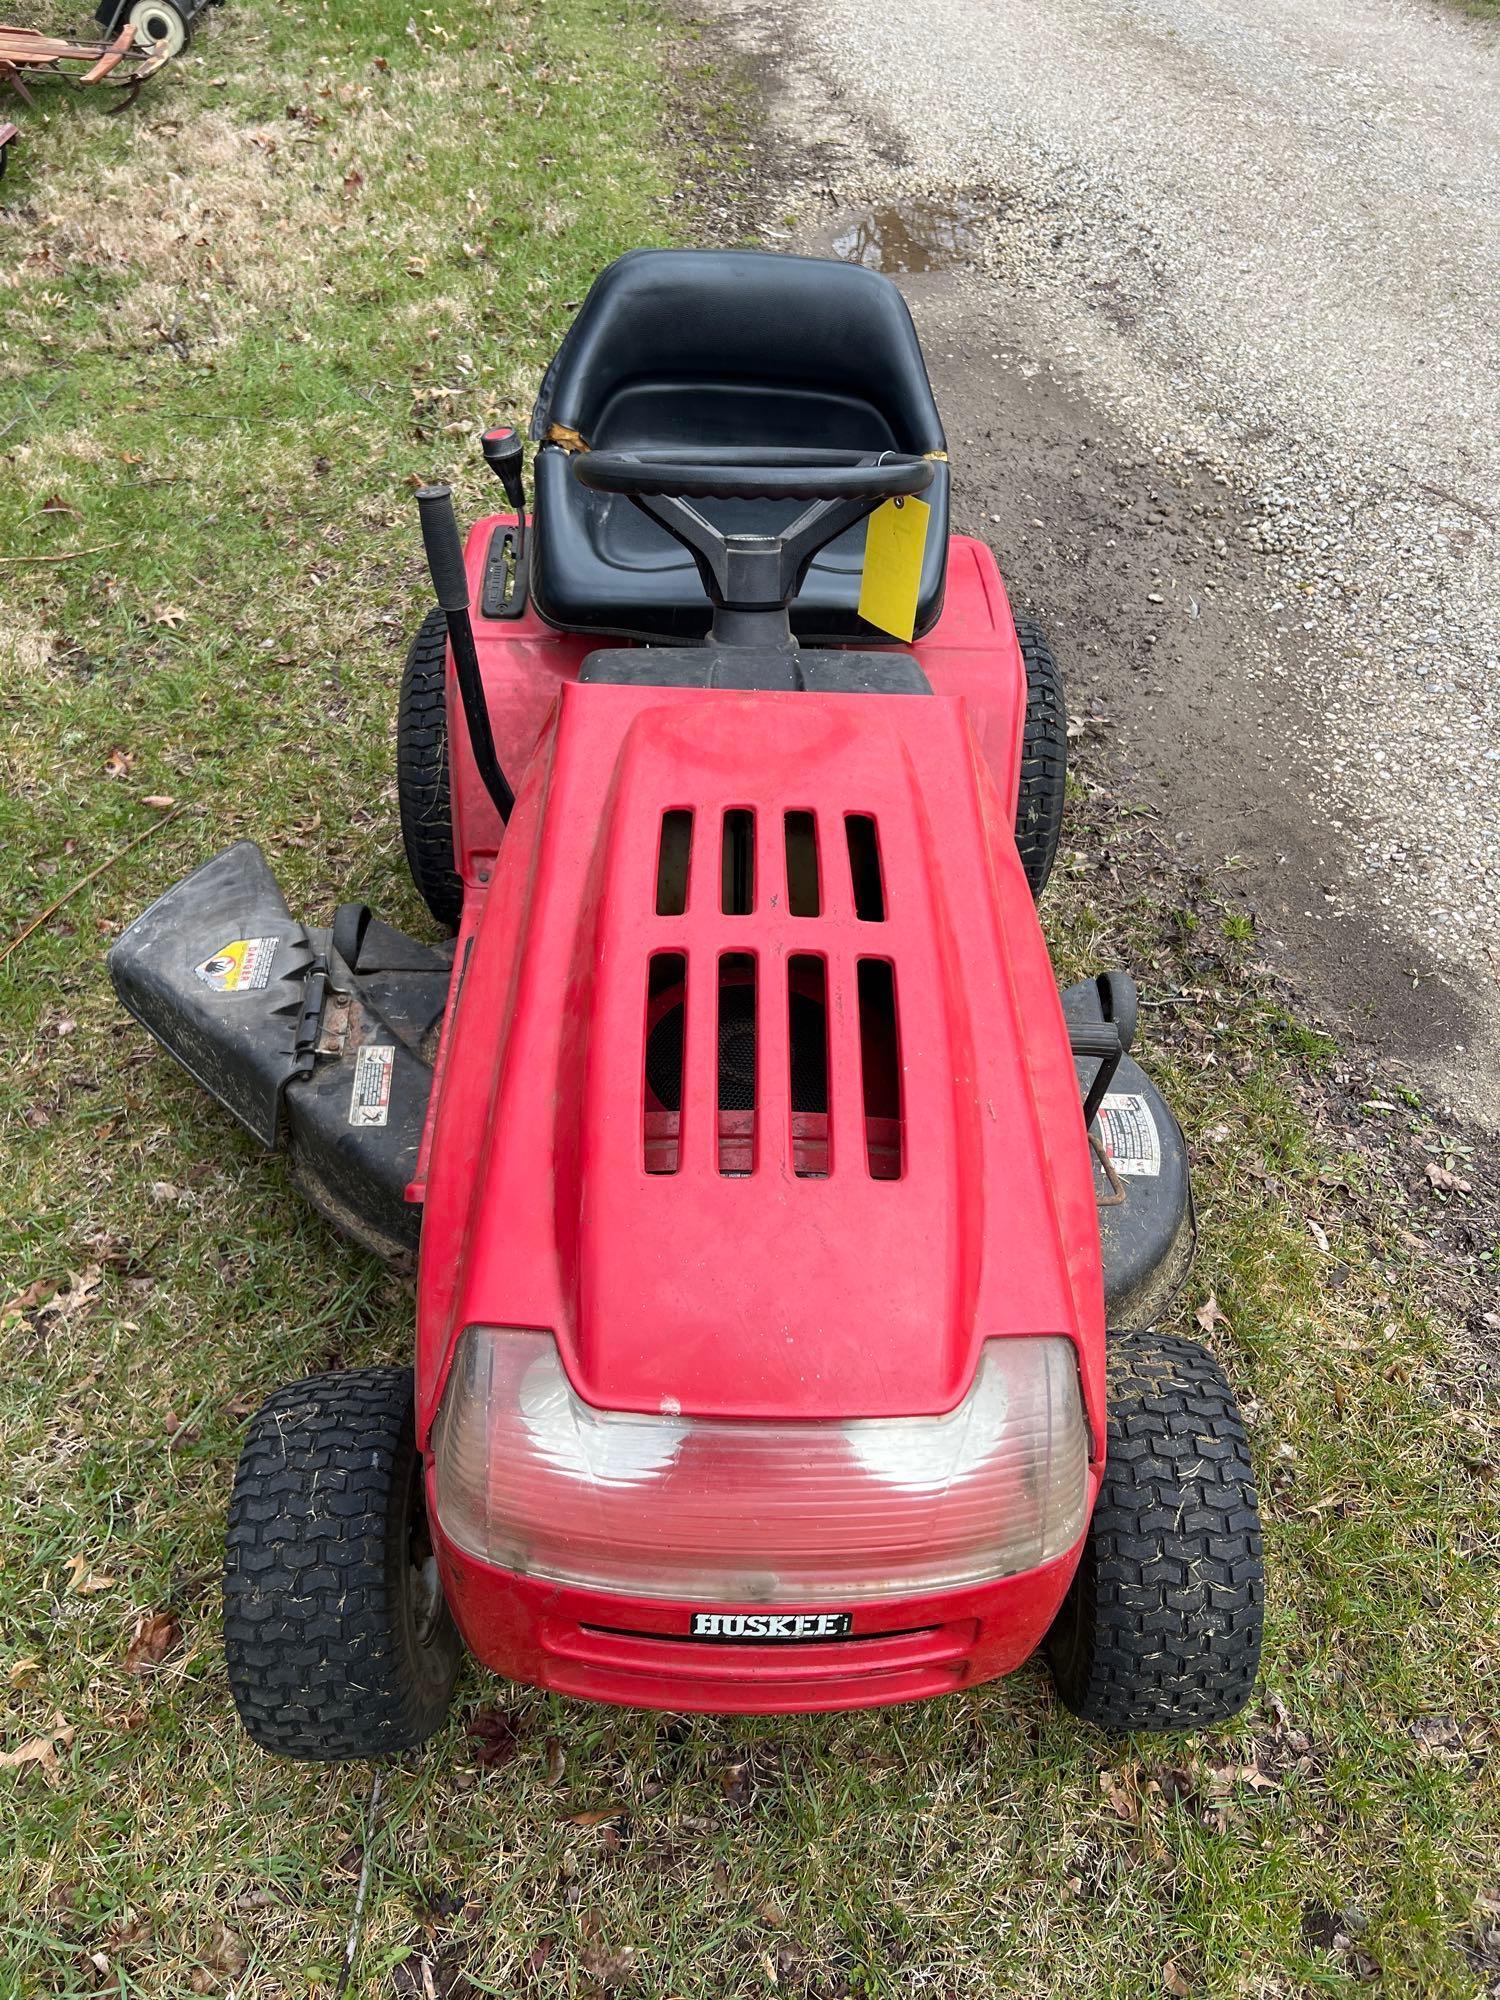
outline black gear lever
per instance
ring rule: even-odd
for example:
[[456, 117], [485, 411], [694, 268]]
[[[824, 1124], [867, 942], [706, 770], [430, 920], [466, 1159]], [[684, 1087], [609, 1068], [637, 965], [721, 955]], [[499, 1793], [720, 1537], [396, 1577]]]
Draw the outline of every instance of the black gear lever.
[[495, 428], [484, 433], [481, 440], [482, 453], [488, 466], [500, 481], [509, 503], [520, 519], [524, 520], [525, 494], [523, 473], [524, 449], [520, 436], [511, 428]]

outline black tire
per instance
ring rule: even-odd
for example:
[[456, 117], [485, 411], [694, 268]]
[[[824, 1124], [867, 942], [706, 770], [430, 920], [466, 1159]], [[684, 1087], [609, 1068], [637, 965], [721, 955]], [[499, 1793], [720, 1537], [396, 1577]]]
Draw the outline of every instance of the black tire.
[[1080, 1566], [1045, 1645], [1063, 1704], [1081, 1717], [1111, 1731], [1201, 1728], [1241, 1712], [1252, 1692], [1262, 1646], [1263, 1566], [1258, 1507], [1245, 1429], [1220, 1366], [1198, 1343], [1153, 1331], [1111, 1335], [1108, 1359], [1108, 1427], [1106, 1472]]
[[398, 707], [396, 758], [399, 811], [404, 846], [413, 883], [436, 922], [450, 933], [457, 930], [462, 912], [462, 883], [454, 865], [446, 707], [447, 624], [441, 608], [428, 612], [409, 647], [401, 684]]
[[1066, 706], [1062, 679], [1043, 629], [1032, 621], [1016, 619], [1016, 629], [1027, 677], [1027, 697], [1016, 820], [1016, 842], [1034, 899], [1039, 899], [1051, 874], [1059, 845], [1066, 788], [1067, 750]]
[[327, 1761], [384, 1757], [419, 1745], [442, 1725], [463, 1651], [437, 1577], [426, 1532], [421, 1463], [415, 1445], [412, 1376], [408, 1369], [372, 1368], [313, 1377], [275, 1392], [251, 1422], [236, 1473], [229, 1513], [224, 1578], [224, 1640], [231, 1691], [245, 1729], [261, 1747], [288, 1758]]

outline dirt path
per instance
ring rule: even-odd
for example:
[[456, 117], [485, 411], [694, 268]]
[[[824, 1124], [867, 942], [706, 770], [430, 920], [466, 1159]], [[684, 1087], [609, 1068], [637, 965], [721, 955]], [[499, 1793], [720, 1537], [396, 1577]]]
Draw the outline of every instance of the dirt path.
[[1114, 742], [1123, 795], [1159, 813], [1160, 838], [1234, 867], [1265, 942], [1317, 1008], [1409, 1065], [1456, 1109], [1500, 1126], [1500, 949], [1492, 926], [1500, 869], [1500, 31], [1403, 0], [1241, 0], [926, 0], [807, 0], [794, 19], [751, 0], [715, 0], [730, 32], [761, 70], [772, 117], [760, 157], [794, 245], [859, 257], [896, 274], [918, 313], [956, 461], [959, 524], [992, 540], [1018, 600], [1050, 620], [1085, 725]]

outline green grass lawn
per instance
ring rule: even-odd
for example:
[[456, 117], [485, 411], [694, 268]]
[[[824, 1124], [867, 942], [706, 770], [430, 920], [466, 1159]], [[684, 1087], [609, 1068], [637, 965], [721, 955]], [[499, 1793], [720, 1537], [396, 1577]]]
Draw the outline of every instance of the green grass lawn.
[[[409, 1292], [311, 1217], [268, 1161], [117, 1013], [102, 968], [108, 938], [157, 891], [234, 837], [260, 839], [296, 908], [321, 921], [348, 895], [429, 936], [400, 861], [390, 731], [403, 643], [426, 602], [409, 483], [450, 475], [468, 512], [494, 500], [472, 445], [483, 422], [522, 415], [542, 362], [593, 272], [618, 251], [692, 227], [672, 192], [702, 169], [669, 146], [660, 90], [669, 23], [627, 0], [410, 7], [383, 0], [226, 10], [130, 114], [107, 121], [98, 99], [47, 92], [3, 189], [0, 548], [0, 946], [89, 869], [154, 829], [0, 964], [4, 1032], [0, 1439], [0, 1751], [52, 1746], [0, 1776], [0, 1995], [332, 1994], [354, 1908], [372, 1776], [276, 1764], [238, 1733], [221, 1667], [217, 1573], [226, 1492], [245, 1414], [276, 1384], [317, 1368], [405, 1357]], [[1263, 1689], [1243, 1722], [1203, 1740], [1106, 1742], [1057, 1709], [1041, 1671], [920, 1709], [825, 1720], [688, 1721], [584, 1708], [465, 1675], [451, 1729], [384, 1779], [354, 1993], [700, 1996], [1477, 1994], [1498, 1979], [1496, 1435], [1427, 1240], [1460, 1193], [1430, 1187], [1425, 1161], [1478, 1176], [1408, 1102], [1333, 1117], [1329, 1046], [1289, 1021], [1255, 970], [1247, 926], [1200, 891], [1116, 868], [1134, 838], [1116, 803], [1083, 785], [1067, 836], [1078, 857], [1048, 905], [1064, 972], [1134, 959], [1150, 974], [1149, 1055], [1181, 1109], [1197, 1159], [1203, 1256], [1176, 1323], [1202, 1316], [1253, 1417], [1267, 1512], [1269, 1632]], [[514, 1755], [484, 1764], [465, 1726], [478, 1708], [504, 1709]]]

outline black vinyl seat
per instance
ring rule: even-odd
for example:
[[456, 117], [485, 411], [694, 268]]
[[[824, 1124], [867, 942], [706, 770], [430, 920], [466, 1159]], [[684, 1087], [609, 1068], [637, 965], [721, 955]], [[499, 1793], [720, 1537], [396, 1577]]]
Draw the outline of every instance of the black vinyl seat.
[[[711, 611], [696, 569], [686, 550], [625, 497], [588, 491], [570, 474], [570, 442], [609, 450], [770, 445], [944, 454], [945, 440], [911, 316], [898, 288], [879, 273], [841, 262], [747, 251], [641, 250], [626, 254], [599, 274], [544, 378], [530, 427], [538, 440], [529, 569], [531, 599], [544, 620], [560, 628], [650, 640], [694, 640], [707, 633]], [[865, 532], [863, 522], [818, 554], [790, 611], [794, 634], [804, 643], [846, 643], [873, 635], [857, 611]], [[941, 611], [948, 536], [948, 466], [940, 457], [926, 499], [932, 508], [918, 601], [917, 635], [929, 630]], [[779, 532], [801, 511], [800, 502], [741, 501], [695, 502], [722, 531]]]

